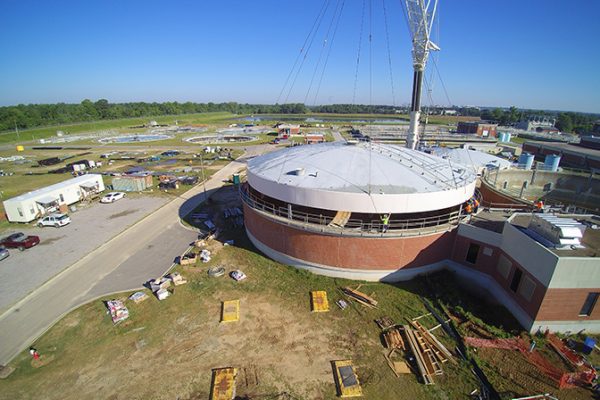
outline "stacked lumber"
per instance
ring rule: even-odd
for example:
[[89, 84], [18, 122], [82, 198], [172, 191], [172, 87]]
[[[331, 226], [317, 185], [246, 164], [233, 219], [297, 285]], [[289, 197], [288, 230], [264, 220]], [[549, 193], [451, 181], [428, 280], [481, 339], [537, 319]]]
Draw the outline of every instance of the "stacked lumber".
[[363, 293], [349, 287], [346, 287], [341, 289], [343, 293], [347, 295], [350, 299], [354, 300], [363, 305], [372, 308], [376, 308], [378, 303], [378, 302], [371, 297]]
[[456, 362], [451, 352], [436, 338], [431, 331], [422, 326], [418, 321], [414, 320], [409, 322], [419, 333], [432, 350], [438, 360], [443, 363], [449, 361]]
[[405, 346], [401, 334], [398, 329], [392, 328], [383, 332], [384, 340], [387, 348], [392, 349], [397, 349], [399, 348], [404, 350]]
[[417, 340], [412, 329], [407, 325], [403, 326], [407, 340], [408, 346], [413, 354], [417, 365], [418, 370], [424, 384], [428, 385], [434, 383], [432, 375], [427, 369], [426, 362]]

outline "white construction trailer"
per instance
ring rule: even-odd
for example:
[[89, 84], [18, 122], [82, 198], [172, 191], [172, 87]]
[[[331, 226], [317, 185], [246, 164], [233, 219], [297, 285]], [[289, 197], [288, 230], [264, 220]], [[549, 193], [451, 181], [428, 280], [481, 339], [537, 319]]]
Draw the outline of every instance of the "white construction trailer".
[[58, 211], [62, 205], [70, 205], [97, 194], [105, 190], [102, 175], [96, 174], [86, 174], [12, 198], [3, 202], [6, 215], [9, 222], [22, 222], [27, 223], [39, 218], [47, 214]]

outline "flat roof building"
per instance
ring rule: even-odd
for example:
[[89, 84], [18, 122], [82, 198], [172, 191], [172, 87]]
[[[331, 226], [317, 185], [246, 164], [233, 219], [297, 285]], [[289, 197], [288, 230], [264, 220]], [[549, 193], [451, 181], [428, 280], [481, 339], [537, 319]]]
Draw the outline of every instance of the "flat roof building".
[[457, 133], [462, 134], [474, 134], [481, 137], [489, 138], [493, 138], [497, 137], [497, 124], [485, 123], [484, 122], [460, 121], [457, 126]]
[[7, 217], [10, 222], [30, 222], [48, 213], [56, 211], [63, 205], [70, 205], [105, 190], [102, 175], [96, 174], [85, 174], [59, 183], [20, 195], [4, 201], [3, 203]]

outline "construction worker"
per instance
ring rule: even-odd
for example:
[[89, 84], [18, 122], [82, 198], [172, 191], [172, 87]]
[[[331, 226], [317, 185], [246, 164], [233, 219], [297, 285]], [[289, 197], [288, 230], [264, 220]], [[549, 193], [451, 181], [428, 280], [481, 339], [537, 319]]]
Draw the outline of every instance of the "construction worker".
[[473, 212], [473, 208], [470, 201], [468, 201], [465, 206], [464, 210], [467, 215], [472, 213]]
[[476, 213], [477, 213], [480, 203], [475, 197], [473, 200], [473, 212]]
[[535, 202], [535, 207], [538, 212], [542, 212], [543, 210], [544, 204], [542, 200], [537, 200], [539, 201]]
[[382, 222], [382, 232], [384, 233], [388, 231], [389, 225], [390, 214], [383, 214], [380, 218]]

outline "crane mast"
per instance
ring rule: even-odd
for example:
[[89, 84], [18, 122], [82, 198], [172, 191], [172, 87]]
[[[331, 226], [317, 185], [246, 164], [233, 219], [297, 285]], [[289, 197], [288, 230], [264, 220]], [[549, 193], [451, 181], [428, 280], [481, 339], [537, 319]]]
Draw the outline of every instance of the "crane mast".
[[407, 21], [412, 38], [413, 80], [409, 130], [407, 135], [406, 148], [415, 149], [418, 143], [418, 137], [419, 121], [421, 109], [420, 105], [421, 101], [421, 91], [423, 76], [430, 50], [438, 51], [439, 47], [430, 40], [430, 36], [437, 7], [438, 0], [405, 0]]

